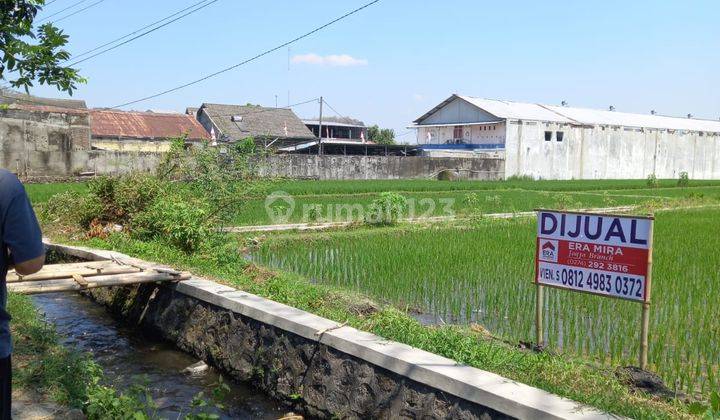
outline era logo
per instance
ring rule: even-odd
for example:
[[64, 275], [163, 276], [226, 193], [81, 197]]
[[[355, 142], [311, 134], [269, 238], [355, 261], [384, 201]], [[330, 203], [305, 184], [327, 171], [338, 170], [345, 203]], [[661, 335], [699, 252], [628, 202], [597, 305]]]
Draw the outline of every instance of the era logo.
[[557, 262], [558, 258], [558, 241], [554, 240], [546, 240], [542, 239], [540, 243], [539, 258], [541, 261], [552, 262]]

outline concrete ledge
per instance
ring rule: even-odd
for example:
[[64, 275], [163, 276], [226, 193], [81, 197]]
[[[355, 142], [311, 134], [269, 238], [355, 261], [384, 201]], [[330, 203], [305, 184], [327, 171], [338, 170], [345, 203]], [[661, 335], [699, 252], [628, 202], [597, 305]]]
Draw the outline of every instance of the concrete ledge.
[[[477, 368], [461, 365], [450, 359], [399, 343], [385, 340], [373, 334], [361, 331], [292, 307], [282, 304], [198, 277], [174, 285], [177, 292], [245, 316], [260, 322], [320, 343], [417, 382], [473, 403], [490, 408], [511, 417], [528, 419], [604, 419], [616, 417], [576, 402]], [[160, 266], [116, 252], [95, 250], [81, 247], [47, 244], [48, 248], [61, 253], [91, 260], [114, 259], [140, 266], [153, 267]]]

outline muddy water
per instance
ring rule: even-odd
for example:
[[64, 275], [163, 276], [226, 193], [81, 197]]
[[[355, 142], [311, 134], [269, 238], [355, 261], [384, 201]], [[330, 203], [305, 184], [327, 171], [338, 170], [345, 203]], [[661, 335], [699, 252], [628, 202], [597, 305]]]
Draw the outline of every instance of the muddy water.
[[[197, 360], [167, 344], [125, 326], [121, 326], [107, 314], [101, 306], [77, 294], [60, 293], [34, 296], [35, 304], [56, 327], [66, 344], [84, 352], [89, 352], [103, 369], [107, 380], [117, 389], [125, 390], [133, 385], [144, 384], [153, 397], [161, 417], [174, 419], [186, 415], [191, 401], [199, 392], [208, 397], [217, 386], [219, 375], [211, 369], [195, 376], [182, 371]], [[281, 404], [252, 387], [225, 380], [231, 389], [223, 404], [225, 409], [213, 411], [225, 419], [235, 418], [276, 419], [288, 412]]]

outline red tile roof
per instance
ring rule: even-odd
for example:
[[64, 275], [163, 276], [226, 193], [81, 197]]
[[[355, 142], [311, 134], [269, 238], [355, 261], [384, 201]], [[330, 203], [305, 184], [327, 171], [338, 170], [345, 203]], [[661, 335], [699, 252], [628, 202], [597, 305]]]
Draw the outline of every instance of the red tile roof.
[[91, 130], [93, 138], [104, 137], [146, 139], [160, 139], [175, 138], [187, 133], [188, 140], [209, 140], [210, 136], [196, 119], [189, 115], [147, 112], [131, 112], [108, 110], [94, 109], [90, 110], [91, 118]]

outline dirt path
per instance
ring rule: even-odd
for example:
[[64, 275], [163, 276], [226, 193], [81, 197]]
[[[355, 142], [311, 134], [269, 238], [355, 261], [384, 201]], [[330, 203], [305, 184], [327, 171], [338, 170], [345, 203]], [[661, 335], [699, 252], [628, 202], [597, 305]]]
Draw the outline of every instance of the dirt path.
[[[351, 222], [304, 223], [266, 225], [229, 227], [222, 230], [231, 233], [264, 232], [274, 231], [311, 230], [319, 230], [346, 227], [360, 222], [355, 221]], [[405, 223], [430, 223], [443, 222], [457, 220], [463, 220], [466, 218], [453, 216], [438, 216], [432, 217], [408, 219], [400, 220]], [[536, 211], [526, 211], [522, 212], [488, 213], [481, 216], [492, 219], [505, 219], [517, 217], [527, 217], [535, 215]], [[616, 213], [632, 211], [639, 206], [625, 206], [598, 208], [582, 209], [577, 209], [573, 211], [601, 212], [605, 213], [618, 212]]]

